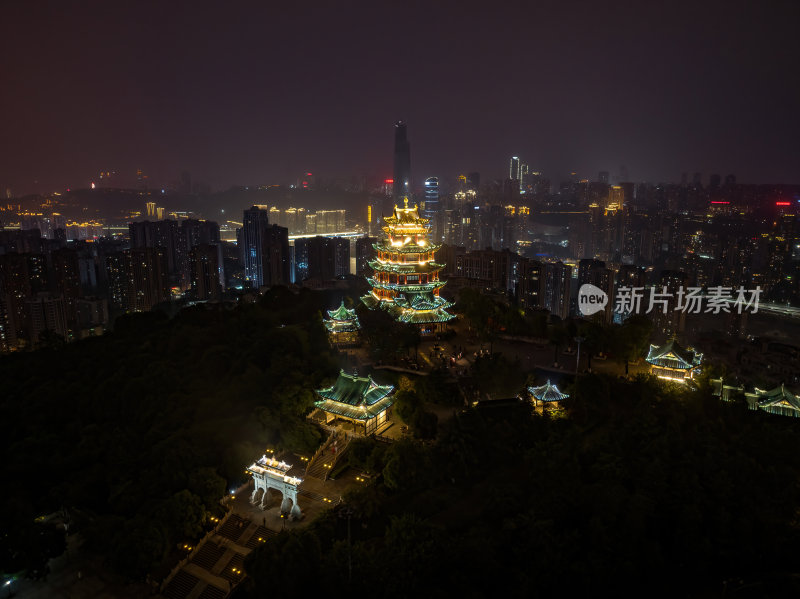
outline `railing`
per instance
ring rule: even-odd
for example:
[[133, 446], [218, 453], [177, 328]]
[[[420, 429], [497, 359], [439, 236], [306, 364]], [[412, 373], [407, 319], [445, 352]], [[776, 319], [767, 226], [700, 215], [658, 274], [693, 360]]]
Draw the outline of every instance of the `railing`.
[[190, 562], [192, 558], [204, 545], [225, 523], [233, 511], [231, 506], [221, 502], [227, 511], [223, 518], [217, 522], [212, 530], [208, 531], [187, 556], [183, 558], [177, 563], [166, 577], [162, 581], [159, 586], [159, 593], [163, 592], [166, 587], [171, 580], [186, 564]]
[[305, 473], [307, 476], [311, 467], [314, 462], [325, 450], [336, 437], [337, 431], [334, 429], [326, 440], [317, 450], [312, 457], [307, 463]]
[[336, 465], [341, 458], [346, 452], [353, 437], [353, 435], [345, 435], [345, 443], [341, 450], [337, 451], [329, 467], [326, 471], [324, 476], [323, 481], [326, 481], [331, 473], [332, 473]]

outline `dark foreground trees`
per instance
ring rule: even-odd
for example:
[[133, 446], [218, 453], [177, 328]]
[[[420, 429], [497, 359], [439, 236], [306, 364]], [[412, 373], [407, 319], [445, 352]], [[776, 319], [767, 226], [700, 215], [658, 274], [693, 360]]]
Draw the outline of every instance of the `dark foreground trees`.
[[242, 470], [268, 446], [313, 452], [320, 440], [319, 431], [303, 418], [313, 401], [312, 388], [336, 370], [318, 314], [328, 303], [320, 293], [305, 291], [298, 295], [277, 288], [264, 296], [260, 304], [231, 309], [202, 306], [186, 310], [170, 321], [152, 313], [123, 317], [112, 335], [41, 352], [0, 358], [2, 445], [2, 476], [4, 492], [0, 498], [0, 571], [35, 570], [43, 555], [53, 554], [53, 543], [32, 547], [19, 542], [39, 533], [34, 518], [68, 507], [73, 517], [73, 529], [79, 529], [92, 547], [106, 556], [109, 563], [128, 575], [139, 579], [179, 544], [202, 534], [208, 512], [214, 512], [223, 493], [246, 478]]

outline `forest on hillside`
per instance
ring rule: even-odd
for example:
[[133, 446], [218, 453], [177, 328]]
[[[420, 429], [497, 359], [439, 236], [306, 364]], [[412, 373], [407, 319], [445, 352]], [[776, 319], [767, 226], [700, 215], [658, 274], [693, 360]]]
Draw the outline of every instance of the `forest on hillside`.
[[282, 534], [247, 557], [247, 598], [291, 591], [301, 579], [305, 592], [336, 596], [425, 597], [550, 596], [630, 595], [708, 597], [796, 596], [800, 586], [794, 557], [800, 548], [797, 516], [800, 503], [800, 454], [797, 450], [797, 422], [717, 401], [705, 386], [696, 391], [668, 386], [647, 375], [631, 381], [592, 375], [579, 378], [562, 410], [535, 413], [525, 401], [509, 407], [469, 409], [445, 424], [435, 445], [403, 442], [389, 446], [364, 439], [349, 454], [352, 465], [375, 476], [373, 484], [358, 490], [306, 530]]
[[114, 333], [53, 349], [0, 358], [2, 441], [2, 480], [13, 481], [2, 495], [0, 569], [8, 573], [26, 569], [35, 575], [43, 570], [47, 558], [63, 551], [63, 540], [35, 518], [59, 511], [69, 514], [74, 531], [80, 530], [94, 550], [107, 556], [108, 565], [132, 578], [141, 579], [167, 557], [178, 543], [200, 537], [207, 515], [219, 509], [219, 498], [245, 478], [243, 468], [268, 447], [313, 452], [320, 442], [320, 431], [304, 418], [313, 403], [313, 388], [335, 376], [338, 363], [328, 344], [319, 314], [333, 302], [322, 293], [303, 290], [299, 295], [276, 287], [255, 304], [229, 308], [208, 305], [185, 309], [169, 320], [158, 312], [125, 316], [117, 321]]

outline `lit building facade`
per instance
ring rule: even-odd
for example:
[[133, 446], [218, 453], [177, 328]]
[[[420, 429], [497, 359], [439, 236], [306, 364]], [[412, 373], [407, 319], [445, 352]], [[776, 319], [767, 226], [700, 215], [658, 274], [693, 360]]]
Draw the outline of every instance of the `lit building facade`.
[[371, 287], [371, 292], [361, 298], [370, 309], [380, 307], [390, 312], [395, 319], [401, 322], [419, 325], [422, 334], [431, 334], [445, 329], [447, 322], [455, 317], [446, 310], [452, 304], [439, 296], [439, 291], [446, 284], [438, 276], [445, 265], [435, 262], [435, 253], [441, 246], [430, 242], [427, 237], [427, 219], [420, 217], [418, 207], [409, 207], [408, 198], [404, 198], [404, 208], [395, 207], [392, 216], [384, 218], [384, 231], [387, 236], [375, 245], [377, 256], [369, 264], [374, 274], [366, 279]]

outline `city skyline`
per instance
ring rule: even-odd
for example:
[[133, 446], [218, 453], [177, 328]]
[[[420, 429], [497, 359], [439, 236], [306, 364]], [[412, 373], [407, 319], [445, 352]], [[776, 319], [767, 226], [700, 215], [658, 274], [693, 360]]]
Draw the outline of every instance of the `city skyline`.
[[[5, 5], [0, 26], [8, 89], [3, 111], [7, 121], [0, 184], [20, 195], [88, 185], [100, 171], [126, 173], [133, 181], [138, 168], [160, 185], [177, 180], [185, 170], [214, 189], [292, 180], [309, 171], [325, 179], [367, 175], [392, 177], [391, 142], [385, 133], [396, 120], [408, 122], [416, 187], [428, 177], [479, 171], [486, 180], [504, 177], [510, 156], [521, 156], [533, 171], [544, 171], [555, 181], [573, 171], [592, 178], [598, 171], [618, 172], [623, 165], [635, 181], [678, 181], [683, 172], [735, 174], [740, 182], [797, 183], [799, 121], [793, 117], [800, 86], [791, 73], [799, 51], [791, 43], [792, 4], [755, 6], [708, 2], [673, 5], [668, 13], [624, 2], [604, 8], [579, 4], [519, 8], [512, 20], [502, 11], [487, 12], [476, 5], [417, 7], [397, 11], [385, 6], [357, 7], [342, 12], [323, 6], [269, 12], [262, 7], [217, 10], [213, 5], [124, 7], [88, 3], [60, 14], [37, 3]], [[37, 52], [24, 51], [32, 36], [37, 40]]]

